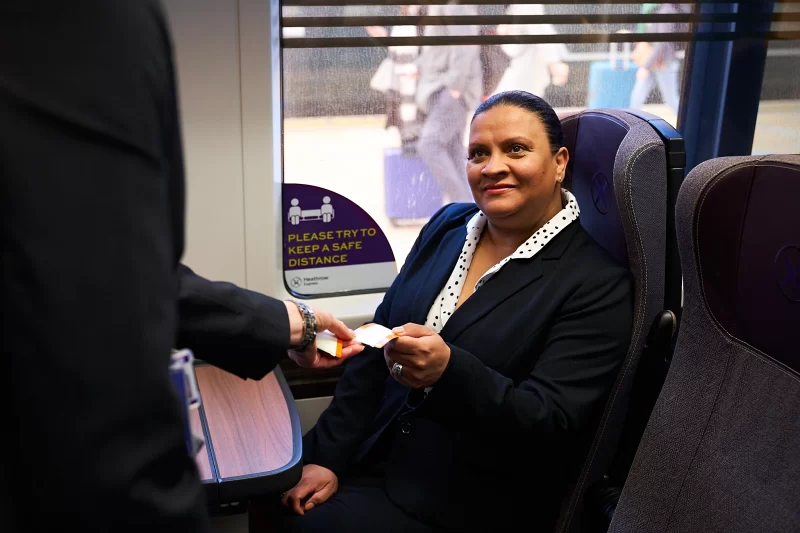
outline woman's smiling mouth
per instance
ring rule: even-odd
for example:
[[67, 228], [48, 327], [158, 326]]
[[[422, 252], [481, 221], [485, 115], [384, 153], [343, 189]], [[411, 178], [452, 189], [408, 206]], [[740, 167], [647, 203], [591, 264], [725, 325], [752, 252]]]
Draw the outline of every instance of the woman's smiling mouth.
[[484, 193], [492, 195], [497, 195], [505, 193], [513, 190], [516, 186], [509, 184], [497, 183], [484, 187]]

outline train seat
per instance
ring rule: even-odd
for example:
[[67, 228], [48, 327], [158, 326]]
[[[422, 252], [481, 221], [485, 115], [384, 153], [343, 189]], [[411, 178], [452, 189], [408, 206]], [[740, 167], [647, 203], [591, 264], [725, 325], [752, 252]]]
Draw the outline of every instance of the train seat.
[[[685, 153], [680, 133], [659, 118], [649, 114], [612, 109], [593, 109], [562, 117], [565, 142], [570, 154], [565, 185], [576, 197], [581, 208], [580, 222], [590, 235], [631, 271], [635, 282], [634, 323], [630, 347], [612, 392], [598, 421], [592, 440], [585, 443], [588, 456], [569, 497], [564, 502], [556, 529], [560, 533], [584, 531], [593, 523], [592, 513], [587, 511], [587, 505], [596, 499], [592, 494], [618, 462], [624, 464], [632, 460], [616, 452], [635, 449], [656, 395], [636, 401], [639, 417], [630, 417], [628, 406], [632, 391], [659, 389], [661, 382], [653, 372], [646, 376], [636, 375], [641, 358], [652, 357], [662, 361], [669, 350], [680, 309], [680, 274], [674, 232], [669, 230], [673, 219], [674, 200], [684, 175]], [[605, 520], [605, 516], [598, 512], [595, 520]]]
[[800, 155], [727, 157], [706, 161], [692, 170], [680, 190], [676, 212], [681, 265], [685, 283], [684, 310], [671, 366], [641, 441], [611, 524], [611, 533], [683, 532], [688, 531], [739, 533], [758, 531], [784, 533], [800, 531], [800, 364], [800, 212]]

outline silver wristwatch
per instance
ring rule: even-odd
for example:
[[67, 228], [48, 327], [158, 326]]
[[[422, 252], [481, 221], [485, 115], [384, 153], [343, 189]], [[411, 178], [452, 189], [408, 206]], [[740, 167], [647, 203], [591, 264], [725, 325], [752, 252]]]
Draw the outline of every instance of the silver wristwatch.
[[304, 303], [297, 301], [292, 301], [298, 308], [303, 318], [304, 326], [303, 336], [301, 341], [298, 345], [290, 346], [291, 351], [301, 352], [305, 351], [315, 340], [316, 336], [316, 319], [314, 314], [310, 307]]

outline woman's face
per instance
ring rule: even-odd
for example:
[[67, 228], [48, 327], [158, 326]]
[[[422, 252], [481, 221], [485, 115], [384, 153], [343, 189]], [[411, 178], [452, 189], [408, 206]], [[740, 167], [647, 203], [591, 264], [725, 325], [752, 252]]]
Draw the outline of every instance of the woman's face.
[[521, 108], [505, 105], [498, 105], [476, 116], [471, 124], [468, 150], [467, 177], [475, 202], [490, 220], [498, 221], [510, 217], [532, 224], [540, 221], [544, 223], [561, 209], [561, 202], [559, 180], [563, 178], [568, 160], [567, 150], [563, 147], [553, 156], [544, 126], [536, 114]]

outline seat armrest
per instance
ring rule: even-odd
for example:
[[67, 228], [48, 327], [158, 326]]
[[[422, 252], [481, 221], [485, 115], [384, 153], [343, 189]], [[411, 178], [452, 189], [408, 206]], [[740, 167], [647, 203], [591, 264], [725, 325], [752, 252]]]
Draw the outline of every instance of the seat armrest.
[[642, 353], [633, 383], [622, 435], [615, 456], [609, 475], [620, 483], [624, 483], [639, 443], [668, 372], [677, 328], [677, 317], [672, 311], [664, 310], [654, 320]]

